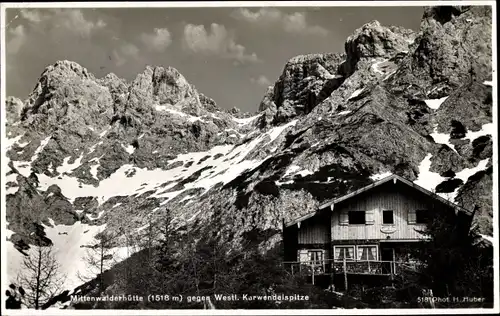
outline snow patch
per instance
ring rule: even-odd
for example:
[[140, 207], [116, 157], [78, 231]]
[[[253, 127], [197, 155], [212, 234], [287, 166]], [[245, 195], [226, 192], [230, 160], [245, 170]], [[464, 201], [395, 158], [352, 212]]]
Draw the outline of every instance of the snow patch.
[[388, 59], [384, 59], [384, 60], [377, 62], [371, 65], [371, 69], [376, 73], [383, 74], [387, 73], [384, 70], [380, 69], [380, 65], [383, 63], [388, 61]]
[[98, 164], [92, 165], [90, 169], [90, 172], [93, 177], [98, 180], [97, 174], [98, 170], [98, 169], [100, 166], [99, 162]]
[[488, 159], [481, 160], [476, 167], [470, 168], [466, 168], [459, 172], [457, 172], [455, 177], [460, 179], [465, 183], [468, 181], [469, 177], [480, 171], [481, 171], [485, 170], [489, 160], [489, 158], [486, 158]]
[[295, 165], [291, 165], [286, 171], [284, 175], [284, 177], [288, 176], [288, 175], [292, 174], [301, 169], [299, 166]]
[[126, 152], [130, 155], [132, 155], [135, 151], [135, 147], [131, 145], [125, 146], [122, 144], [121, 143], [122, 148], [124, 148]]
[[397, 71], [397, 69], [387, 74], [382, 81], [385, 81], [395, 74]]
[[33, 162], [37, 160], [38, 156], [43, 150], [50, 140], [51, 138], [51, 136], [49, 136], [47, 137], [41, 141], [41, 143], [37, 149], [36, 149], [32, 158], [31, 162]]
[[[98, 187], [81, 183], [76, 178], [65, 175], [60, 178], [51, 178], [43, 174], [38, 175], [41, 190], [48, 188], [51, 184], [57, 184], [61, 189], [63, 194], [71, 201], [80, 196], [93, 196], [98, 198], [99, 205], [114, 196], [132, 195], [138, 192], [143, 193], [151, 190], [156, 191], [151, 197], [171, 199], [189, 188], [203, 188], [207, 190], [219, 182], [227, 183], [249, 168], [254, 168], [264, 160], [252, 161], [244, 160], [245, 156], [266, 137], [267, 133], [261, 135], [249, 143], [236, 147], [231, 145], [217, 146], [206, 152], [197, 152], [179, 155], [169, 163], [173, 163], [177, 161], [197, 161], [206, 156], [211, 156], [200, 165], [194, 164], [188, 168], [181, 166], [167, 170], [159, 169], [150, 170], [138, 168], [132, 165], [123, 165], [106, 179], [102, 179]], [[211, 169], [203, 171], [196, 181], [186, 184], [182, 190], [171, 192], [165, 192], [177, 184], [174, 182], [163, 188], [158, 188], [168, 179], [185, 179], [203, 167], [211, 167]], [[219, 153], [223, 155], [232, 157], [227, 163], [223, 164], [212, 158]], [[218, 175], [210, 179], [212, 169]], [[127, 176], [133, 168], [135, 173], [132, 177]], [[146, 183], [145, 187], [140, 185]]]
[[181, 200], [180, 199], [180, 203], [191, 200], [192, 198], [193, 200], [193, 196], [191, 195], [189, 195], [185, 197]]
[[201, 212], [202, 211], [201, 209], [198, 211], [190, 217], [190, 218], [186, 220], [186, 222], [190, 222], [196, 218]]
[[19, 135], [13, 138], [6, 138], [6, 151], [7, 151], [16, 143], [25, 135], [23, 134], [21, 135]]
[[72, 163], [68, 163], [71, 158], [71, 156], [66, 157], [64, 158], [62, 166], [59, 166], [56, 170], [57, 172], [61, 174], [70, 173], [74, 170], [78, 168], [81, 164], [82, 158], [83, 158], [83, 154]]
[[471, 142], [478, 138], [482, 136], [491, 135], [493, 134], [494, 126], [493, 128], [493, 123], [487, 123], [482, 126], [481, 130], [475, 132], [469, 131], [466, 134], [465, 139], [469, 139]]
[[[17, 173], [12, 173], [6, 176], [6, 183], [11, 183], [8, 185], [12, 185], [12, 186], [7, 187], [6, 191], [6, 195], [11, 194], [16, 194], [19, 188], [19, 185], [17, 181]], [[16, 184], [14, 185], [11, 184]]]
[[102, 144], [104, 142], [102, 141], [99, 142], [90, 147], [89, 150], [88, 154], [90, 154], [94, 152], [96, 147]]
[[[455, 174], [455, 178], [461, 179], [465, 184], [468, 181], [469, 177], [480, 171], [486, 169], [486, 165], [488, 164], [489, 159], [485, 159], [481, 161], [480, 161], [476, 167], [470, 168], [466, 168]], [[457, 187], [453, 192], [447, 193], [439, 193], [440, 196], [452, 202], [457, 202], [455, 201], [457, 194], [458, 196], [458, 191], [460, 187]]]
[[[20, 174], [26, 177], [29, 177], [32, 172], [31, 165], [32, 163], [38, 159], [38, 156], [43, 150], [50, 140], [52, 136], [49, 136], [44, 139], [41, 142], [39, 146], [35, 151], [30, 161], [29, 162], [23, 161], [13, 161], [13, 164]], [[9, 142], [7, 143], [8, 147], [11, 146], [21, 138], [23, 136], [18, 136], [17, 140], [9, 144]]]
[[348, 99], [349, 100], [350, 100], [358, 96], [363, 92], [365, 88], [360, 88], [362, 89], [358, 89], [354, 91]]
[[271, 139], [266, 145], [271, 143], [285, 130], [289, 127], [296, 125], [296, 124], [298, 120], [294, 120], [284, 125], [277, 127], [274, 128], [267, 132], [266, 134], [270, 136]]
[[286, 177], [292, 175], [299, 175], [302, 177], [313, 174], [314, 173], [309, 170], [305, 169], [301, 170], [301, 167], [295, 165], [291, 165], [286, 171], [283, 177]]
[[447, 96], [439, 99], [434, 99], [424, 100], [424, 101], [428, 107], [435, 110], [439, 109], [439, 108], [444, 101], [449, 97]]
[[198, 121], [207, 122], [198, 117], [192, 116], [182, 112], [176, 110], [171, 108], [170, 109], [168, 105], [155, 105], [155, 109], [160, 112], [166, 112], [175, 115], [180, 116], [185, 118], [189, 121], [192, 122]]
[[490, 87], [494, 86], [492, 85], [492, 81], [484, 81], [483, 84], [488, 86], [492, 86]]
[[233, 120], [240, 125], [244, 125], [248, 124], [256, 119], [262, 115], [260, 114], [247, 118], [240, 118], [232, 117]]
[[31, 143], [29, 141], [25, 143], [17, 143], [18, 147], [23, 148], [27, 146], [27, 145]]
[[435, 187], [439, 184], [446, 179], [441, 176], [438, 173], [430, 172], [432, 154], [429, 152], [419, 165], [419, 174], [417, 180], [414, 181], [414, 183], [430, 191], [434, 191]]
[[346, 110], [339, 112], [338, 115], [345, 115], [351, 112], [350, 110]]
[[[223, 131], [230, 133], [231, 132], [233, 132], [239, 135], [240, 136], [244, 136], [244, 134], [242, 134], [236, 130], [231, 128], [228, 128]], [[231, 134], [230, 136], [232, 136]]]
[[135, 231], [138, 232], [139, 232], [149, 227], [151, 225], [147, 224], [145, 225], [140, 227]]
[[93, 217], [92, 215], [88, 214], [85, 215], [87, 216], [89, 220], [93, 221], [98, 219], [101, 218], [105, 211], [103, 210], [104, 211], [100, 211], [97, 216], [98, 217]]
[[481, 238], [482, 238], [493, 244], [494, 242], [494, 238], [491, 236], [480, 234]]
[[314, 173], [310, 171], [311, 170], [305, 169], [303, 170], [302, 170], [298, 172], [295, 173], [295, 175], [300, 175], [302, 177], [309, 176], [307, 175], [311, 175]]
[[6, 195], [12, 194], [16, 194], [18, 192], [19, 188], [18, 186], [11, 186], [7, 188], [5, 192]]
[[282, 182], [280, 181], [275, 181], [275, 184], [278, 186], [289, 184], [295, 183], [294, 182], [294, 180], [290, 180]]
[[99, 136], [101, 138], [105, 136], [111, 128], [110, 126], [109, 128], [100, 133]]
[[458, 153], [456, 150], [454, 145], [449, 142], [449, 141], [451, 138], [452, 137], [448, 134], [440, 133], [437, 132], [437, 125], [435, 125], [433, 133], [430, 134], [430, 135], [434, 140], [437, 143], [444, 144], [451, 148], [454, 151]]
[[[42, 224], [45, 228], [46, 236], [53, 242], [54, 246], [53, 250], [56, 257], [61, 266], [61, 273], [66, 274], [67, 277], [64, 284], [64, 289], [72, 289], [82, 283], [78, 276], [78, 272], [84, 273], [87, 268], [84, 258], [86, 248], [80, 246], [90, 245], [96, 242], [94, 236], [105, 228], [105, 225], [99, 226], [94, 226], [77, 222], [72, 225], [55, 225], [52, 227]], [[12, 242], [7, 242], [7, 255], [9, 259], [6, 263], [7, 267], [7, 276], [3, 282], [13, 282], [22, 268], [22, 262], [24, 255], [15, 248]], [[36, 250], [32, 246], [27, 253], [31, 254]], [[85, 235], [84, 231], [88, 231]]]

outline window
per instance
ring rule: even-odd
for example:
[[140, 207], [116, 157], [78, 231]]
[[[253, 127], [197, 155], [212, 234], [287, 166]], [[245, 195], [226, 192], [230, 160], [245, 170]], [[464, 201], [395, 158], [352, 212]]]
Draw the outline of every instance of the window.
[[377, 259], [377, 246], [373, 245], [365, 245], [361, 246], [357, 246], [357, 259], [363, 261], [376, 261]]
[[303, 249], [299, 250], [299, 262], [306, 264], [322, 264], [324, 259], [324, 250], [316, 250]]
[[358, 225], [356, 224], [362, 225], [366, 224], [366, 222], [365, 211], [349, 211], [348, 214], [349, 220], [349, 224], [352, 225]]
[[419, 224], [424, 224], [428, 223], [430, 216], [428, 215], [430, 215], [428, 210], [416, 210], [415, 215], [416, 213], [416, 223]]
[[354, 254], [354, 246], [335, 246], [334, 249], [334, 259], [338, 261], [343, 261], [345, 257], [347, 262], [348, 261], [352, 261], [355, 259]]
[[383, 224], [394, 224], [394, 221], [393, 210], [384, 210], [383, 213]]
[[299, 257], [300, 267], [301, 271], [312, 274], [312, 273], [316, 274], [320, 274], [324, 273], [325, 269], [325, 263], [324, 259], [325, 250], [318, 249], [320, 250], [301, 249], [299, 252]]
[[322, 264], [324, 259], [323, 256], [323, 251], [321, 250], [315, 250], [313, 251], [309, 251], [309, 261], [314, 264]]

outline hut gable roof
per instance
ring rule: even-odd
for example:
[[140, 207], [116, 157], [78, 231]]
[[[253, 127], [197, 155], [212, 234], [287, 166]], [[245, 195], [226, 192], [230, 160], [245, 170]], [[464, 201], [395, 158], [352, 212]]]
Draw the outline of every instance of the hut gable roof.
[[425, 194], [434, 199], [458, 211], [463, 212], [468, 215], [472, 215], [474, 213], [471, 211], [463, 208], [416, 184], [400, 176], [396, 175], [391, 175], [369, 185], [352, 192], [348, 194], [332, 200], [323, 204], [315, 211], [298, 218], [290, 222], [285, 224], [286, 227], [291, 226], [299, 222], [301, 222], [316, 215], [323, 210], [336, 204], [350, 199], [362, 193], [369, 191], [386, 183], [392, 181], [395, 183], [398, 182], [420, 192]]

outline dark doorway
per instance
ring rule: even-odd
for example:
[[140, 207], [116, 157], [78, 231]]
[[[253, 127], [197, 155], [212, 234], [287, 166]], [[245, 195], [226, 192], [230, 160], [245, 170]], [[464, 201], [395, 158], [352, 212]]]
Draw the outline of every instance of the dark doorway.
[[384, 261], [392, 261], [393, 259], [393, 248], [381, 248], [381, 260]]

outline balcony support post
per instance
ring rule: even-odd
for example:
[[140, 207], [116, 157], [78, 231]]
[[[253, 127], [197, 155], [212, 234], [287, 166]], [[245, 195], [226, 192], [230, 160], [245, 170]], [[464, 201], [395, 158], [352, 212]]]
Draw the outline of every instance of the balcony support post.
[[347, 271], [347, 269], [346, 259], [344, 256], [343, 261], [344, 278], [344, 283], [345, 291], [349, 290], [348, 289]]

